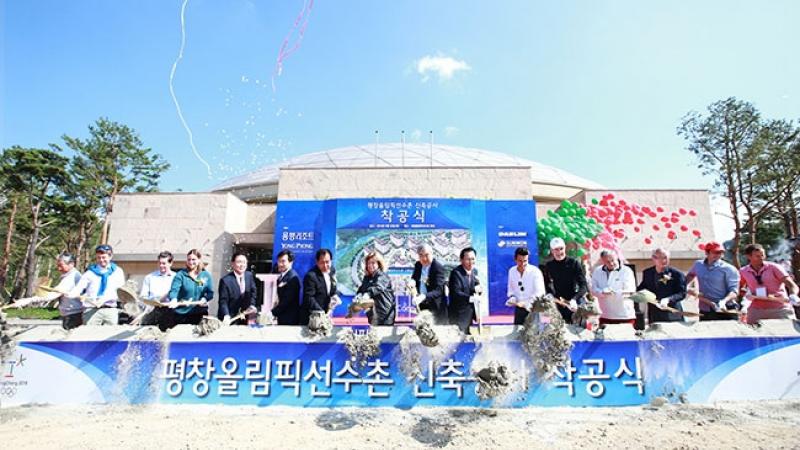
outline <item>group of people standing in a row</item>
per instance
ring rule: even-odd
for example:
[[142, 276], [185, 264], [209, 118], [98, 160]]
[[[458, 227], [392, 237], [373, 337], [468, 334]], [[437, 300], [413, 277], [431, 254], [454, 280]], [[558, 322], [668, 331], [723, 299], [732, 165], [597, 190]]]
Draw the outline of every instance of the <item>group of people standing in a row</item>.
[[613, 251], [601, 251], [600, 264], [588, 275], [579, 261], [566, 255], [566, 244], [561, 238], [555, 238], [550, 243], [551, 259], [540, 268], [527, 264], [527, 251], [519, 248], [515, 257], [517, 265], [509, 270], [508, 283], [508, 304], [516, 306], [515, 323], [522, 324], [533, 299], [548, 292], [561, 301], [558, 308], [564, 319], [569, 322], [575, 309], [591, 295], [597, 300], [600, 311], [600, 325], [626, 323], [634, 325], [636, 320], [636, 309], [631, 296], [637, 291], [646, 290], [655, 295], [655, 301], [647, 309], [648, 322], [683, 321], [684, 301], [697, 298], [701, 320], [736, 320], [743, 314], [750, 325], [760, 320], [790, 318], [794, 316], [793, 306], [800, 306], [797, 284], [782, 266], [765, 260], [765, 249], [757, 243], [745, 247], [745, 255], [749, 263], [739, 270], [721, 259], [725, 250], [718, 242], [710, 242], [704, 246], [706, 257], [695, 262], [686, 275], [670, 265], [670, 252], [658, 247], [652, 253], [653, 266], [644, 270], [638, 287], [632, 269], [621, 263]]
[[[523, 324], [533, 300], [548, 293], [559, 299], [557, 307], [568, 324], [576, 308], [591, 296], [596, 299], [600, 310], [600, 324], [636, 323], [636, 310], [631, 296], [640, 289], [655, 293], [656, 301], [646, 309], [649, 322], [683, 321], [683, 301], [695, 297], [703, 320], [737, 319], [742, 311], [750, 324], [764, 319], [793, 317], [793, 306], [799, 306], [798, 286], [782, 266], [765, 260], [764, 248], [756, 243], [747, 246], [744, 253], [750, 263], [739, 270], [721, 259], [725, 250], [715, 241], [705, 245], [706, 258], [695, 262], [686, 275], [670, 265], [670, 253], [659, 247], [652, 252], [653, 266], [645, 269], [637, 287], [633, 271], [608, 250], [600, 253], [600, 264], [588, 275], [580, 261], [567, 256], [565, 242], [557, 237], [550, 242], [551, 258], [539, 268], [529, 263], [529, 249], [522, 247], [515, 250], [515, 265], [508, 270], [506, 305], [515, 307], [515, 324]], [[163, 331], [178, 324], [198, 324], [208, 313], [208, 302], [214, 298], [214, 284], [210, 273], [204, 269], [201, 252], [193, 249], [188, 252], [184, 269], [172, 271], [173, 254], [165, 251], [158, 255], [158, 268], [144, 278], [138, 297], [151, 303], [135, 320], [142, 325], [158, 325]], [[114, 325], [119, 323], [118, 290], [126, 284], [123, 270], [113, 262], [113, 250], [108, 244], [96, 247], [95, 262], [82, 274], [75, 270], [75, 258], [66, 252], [58, 256], [56, 266], [62, 277], [46, 299], [59, 299], [59, 308], [64, 328], [69, 329], [82, 325]], [[460, 250], [460, 264], [447, 275], [445, 267], [434, 258], [432, 248], [425, 243], [416, 249], [418, 257], [412, 275], [417, 294], [411, 300], [418, 309], [431, 311], [437, 323], [455, 325], [466, 334], [476, 317], [475, 308], [483, 294], [476, 267], [477, 250], [470, 247]], [[294, 254], [286, 249], [277, 254], [277, 296], [271, 312], [279, 325], [307, 325], [312, 312], [331, 313], [340, 303], [330, 249], [319, 249], [315, 256], [315, 265], [302, 279], [293, 268]], [[257, 285], [244, 254], [235, 252], [231, 259], [231, 271], [219, 280], [217, 317], [225, 323], [245, 324], [256, 315]], [[365, 274], [356, 294], [366, 294], [374, 305], [366, 312], [372, 325], [393, 325], [397, 310], [396, 297], [382, 256], [370, 251], [364, 258]], [[745, 291], [740, 301], [742, 287]]]

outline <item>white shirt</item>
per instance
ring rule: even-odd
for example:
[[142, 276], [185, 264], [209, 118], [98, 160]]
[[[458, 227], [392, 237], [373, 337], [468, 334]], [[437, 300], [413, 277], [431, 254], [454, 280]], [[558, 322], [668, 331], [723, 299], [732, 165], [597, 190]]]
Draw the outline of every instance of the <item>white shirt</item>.
[[171, 270], [164, 274], [161, 273], [159, 269], [145, 276], [140, 292], [139, 297], [144, 299], [157, 300], [162, 300], [167, 296], [171, 288], [175, 273]]
[[531, 306], [534, 298], [545, 295], [544, 279], [541, 271], [534, 265], [528, 264], [521, 275], [516, 265], [511, 267], [508, 272], [507, 298], [515, 297], [518, 302], [525, 302], [527, 306]]
[[[61, 315], [65, 316], [82, 312], [83, 306], [79, 298], [67, 296], [62, 294], [59, 303], [59, 310]], [[59, 283], [54, 288], [60, 292], [70, 292], [77, 284], [81, 278], [80, 272], [74, 268], [66, 273], [62, 274]]]
[[[622, 264], [619, 269], [608, 272], [603, 266], [597, 267], [593, 272], [591, 279], [591, 287], [593, 295], [598, 298], [602, 318], [616, 320], [624, 320], [635, 319], [635, 311], [633, 302], [628, 296], [636, 291], [635, 279], [632, 269]], [[608, 294], [608, 290], [613, 291]]]
[[[81, 277], [80, 281], [69, 293], [68, 297], [78, 297], [84, 295], [92, 299], [96, 299], [100, 288], [101, 278], [88, 269]], [[115, 306], [117, 299], [118, 299], [116, 290], [124, 285], [125, 281], [124, 273], [122, 268], [117, 266], [116, 270], [108, 277], [107, 285], [104, 293], [100, 299], [104, 305], [111, 306]], [[83, 306], [93, 308], [93, 305], [87, 303]], [[94, 302], [99, 304], [101, 302]]]
[[323, 277], [325, 282], [326, 288], [326, 294], [330, 292], [331, 288], [331, 280], [330, 273], [328, 272], [323, 272]]

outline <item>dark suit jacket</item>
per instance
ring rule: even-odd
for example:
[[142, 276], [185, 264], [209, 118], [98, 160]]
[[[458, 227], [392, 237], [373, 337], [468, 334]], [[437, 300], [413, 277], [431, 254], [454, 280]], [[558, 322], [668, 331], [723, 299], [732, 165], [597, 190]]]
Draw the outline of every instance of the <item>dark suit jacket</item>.
[[284, 274], [278, 281], [277, 293], [278, 297], [278, 305], [272, 308], [272, 313], [275, 317], [279, 325], [300, 325], [300, 303], [301, 285], [299, 276], [295, 270], [291, 269]]
[[475, 315], [473, 304], [469, 302], [469, 298], [475, 294], [475, 288], [479, 283], [477, 279], [477, 270], [473, 267], [471, 281], [469, 279], [466, 270], [460, 265], [451, 271], [449, 281], [449, 298], [448, 311], [449, 323], [452, 325], [457, 325], [461, 331], [468, 335], [469, 327]]
[[[425, 298], [418, 306], [422, 310], [430, 310], [434, 316], [437, 324], [447, 325], [447, 304], [444, 292], [444, 287], [446, 282], [445, 269], [443, 265], [433, 258], [430, 266], [427, 280], [425, 284], [427, 291]], [[415, 282], [417, 291], [421, 293], [421, 284], [422, 264], [416, 261], [413, 272], [412, 278]]]
[[[686, 296], [686, 279], [682, 272], [671, 267], [667, 267], [664, 274], [660, 275], [656, 273], [654, 266], [644, 270], [642, 274], [642, 280], [636, 290], [646, 289], [654, 293], [658, 299], [669, 298], [669, 306], [683, 312], [682, 301]], [[651, 322], [658, 322], [681, 321], [685, 320], [681, 315], [664, 311], [652, 305], [648, 305], [648, 320]]]
[[235, 274], [231, 272], [224, 276], [219, 283], [219, 299], [218, 318], [221, 319], [226, 315], [233, 317], [250, 307], [256, 305], [257, 289], [254, 276], [250, 271], [245, 271], [244, 276], [245, 292], [241, 293]]
[[331, 297], [336, 294], [337, 288], [335, 278], [335, 271], [332, 267], [330, 272], [331, 286], [329, 292], [326, 288], [326, 284], [322, 272], [315, 265], [305, 276], [303, 282], [303, 302], [301, 306], [301, 325], [307, 325], [308, 323], [311, 311], [323, 311], [327, 313], [330, 305]]
[[374, 307], [367, 314], [370, 323], [376, 325], [393, 325], [395, 320], [396, 312], [396, 303], [391, 281], [390, 277], [385, 273], [381, 271], [377, 271], [371, 276], [365, 275], [359, 288], [357, 294], [367, 293], [374, 302]]

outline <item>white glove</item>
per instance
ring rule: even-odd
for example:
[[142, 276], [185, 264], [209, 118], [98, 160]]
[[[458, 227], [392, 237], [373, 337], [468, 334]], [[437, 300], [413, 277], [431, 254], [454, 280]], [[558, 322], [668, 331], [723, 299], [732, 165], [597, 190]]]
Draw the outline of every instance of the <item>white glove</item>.
[[576, 310], [578, 306], [576, 301], [575, 299], [571, 299], [569, 302], [569, 308], [573, 310]]
[[604, 294], [611, 294], [615, 291], [610, 287], [607, 287], [600, 291]]
[[170, 299], [168, 305], [169, 308], [173, 309], [177, 308], [178, 304], [178, 303], [177, 299], [173, 299]]
[[510, 296], [512, 297], [509, 297], [505, 304], [507, 306], [517, 306], [518, 301], [515, 296]]
[[225, 315], [222, 321], [223, 325], [230, 325], [231, 321], [231, 317], [229, 315]]
[[478, 296], [482, 294], [483, 290], [481, 285], [476, 285], [474, 289], [475, 290], [475, 294], [478, 295]]
[[477, 295], [476, 295], [469, 297], [469, 303], [473, 303], [472, 304], [479, 302], [479, 299]]
[[793, 306], [800, 306], [800, 298], [798, 295], [794, 294], [790, 294], [788, 298], [789, 298], [789, 303]]
[[341, 300], [339, 296], [337, 295], [335, 295], [331, 297], [330, 307], [329, 305], [330, 310], [332, 310], [341, 304]]
[[423, 301], [425, 300], [425, 295], [423, 294], [419, 294], [413, 297], [412, 298], [412, 304], [416, 306], [417, 305], [418, 305]]
[[714, 311], [717, 312], [718, 312], [722, 310], [722, 308], [718, 302], [714, 302]]
[[198, 306], [202, 307], [206, 307], [208, 306], [208, 302], [205, 298], [201, 298], [200, 300], [200, 304]]
[[662, 309], [664, 308], [668, 308], [669, 306], [669, 298], [663, 298], [659, 301], [659, 305]]

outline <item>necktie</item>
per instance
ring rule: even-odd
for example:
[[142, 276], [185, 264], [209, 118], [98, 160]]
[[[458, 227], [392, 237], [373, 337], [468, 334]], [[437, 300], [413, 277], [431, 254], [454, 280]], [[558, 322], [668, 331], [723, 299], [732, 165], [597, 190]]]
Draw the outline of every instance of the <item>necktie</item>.
[[240, 292], [242, 295], [245, 291], [244, 277], [242, 276], [237, 276], [237, 278], [240, 290]]

